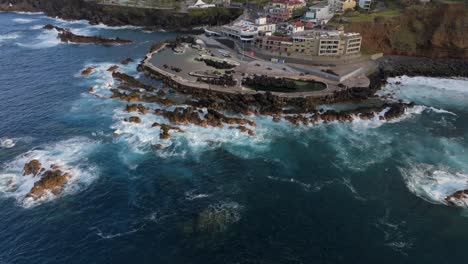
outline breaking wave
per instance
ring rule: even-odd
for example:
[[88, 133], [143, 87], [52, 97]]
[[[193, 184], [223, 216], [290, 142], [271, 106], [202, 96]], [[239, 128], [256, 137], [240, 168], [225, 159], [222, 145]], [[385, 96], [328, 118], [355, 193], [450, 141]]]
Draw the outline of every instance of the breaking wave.
[[22, 35], [20, 33], [16, 32], [11, 32], [13, 33], [9, 33], [1, 35], [0, 36], [0, 45], [3, 42], [5, 42], [9, 40], [12, 40], [17, 39], [22, 37]]
[[413, 77], [401, 76], [403, 77], [388, 78], [388, 83], [383, 90], [379, 91], [377, 94], [381, 96], [415, 102], [418, 104], [430, 107], [436, 111], [447, 111], [443, 109], [450, 109], [467, 110], [468, 106], [466, 103], [468, 100], [468, 79], [460, 78], [446, 79], [440, 78], [418, 77]]
[[37, 49], [50, 48], [58, 45], [62, 42], [57, 38], [58, 32], [56, 29], [52, 30], [43, 31], [30, 43], [18, 43], [19, 46], [32, 49]]
[[418, 196], [429, 202], [443, 204], [446, 197], [457, 191], [468, 189], [468, 174], [462, 172], [454, 171], [447, 167], [443, 167], [426, 164], [418, 164], [409, 169], [399, 168], [402, 174], [410, 191], [411, 191]]
[[18, 18], [13, 19], [14, 22], [21, 24], [26, 24], [31, 23], [37, 20], [33, 19], [19, 18]]
[[53, 165], [59, 166], [62, 171], [68, 173], [72, 176], [62, 192], [62, 195], [71, 194], [87, 186], [96, 179], [98, 172], [97, 168], [88, 161], [87, 157], [97, 147], [97, 142], [81, 137], [78, 137], [63, 141], [26, 152], [8, 163], [4, 164], [0, 172], [0, 193], [7, 197], [14, 197], [20, 205], [27, 208], [48, 201], [52, 200], [57, 197], [51, 194], [36, 200], [26, 197], [35, 183], [41, 177], [23, 176], [23, 169], [25, 164], [34, 159], [39, 160], [43, 168], [49, 168]]

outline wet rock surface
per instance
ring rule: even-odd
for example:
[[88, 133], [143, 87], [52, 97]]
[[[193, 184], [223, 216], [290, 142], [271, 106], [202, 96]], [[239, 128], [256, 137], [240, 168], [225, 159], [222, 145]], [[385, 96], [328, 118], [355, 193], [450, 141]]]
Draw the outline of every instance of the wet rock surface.
[[448, 205], [458, 207], [468, 208], [468, 189], [464, 189], [466, 190], [461, 190], [454, 193], [448, 196], [444, 199], [444, 202]]
[[81, 72], [82, 77], [83, 76], [87, 76], [93, 73], [95, 69], [95, 67], [89, 67], [87, 68]]
[[26, 164], [24, 166], [23, 172], [23, 176], [30, 175], [36, 176], [41, 170], [42, 169], [42, 165], [39, 160], [33, 159], [35, 160], [32, 160]]
[[127, 119], [124, 119], [124, 121], [132, 123], [136, 123], [138, 124], [142, 122], [141, 118], [136, 116], [133, 116]]
[[43, 168], [41, 162], [38, 160], [34, 159], [25, 164], [23, 176], [28, 177], [40, 177], [40, 179], [34, 183], [34, 185], [31, 189], [26, 196], [26, 198], [32, 198], [33, 200], [37, 200], [42, 198], [50, 194], [58, 195], [62, 192], [64, 187], [72, 176], [68, 173], [62, 171], [60, 167], [55, 165], [51, 165], [49, 169]]
[[87, 36], [77, 35], [73, 33], [67, 28], [63, 28], [48, 24], [43, 27], [44, 30], [54, 30], [54, 29], [58, 31], [58, 37], [62, 42], [66, 43], [87, 44], [93, 44], [109, 46], [114, 45], [126, 45], [133, 44], [133, 41], [118, 38], [112, 39], [108, 39], [97, 36]]
[[171, 138], [170, 131], [173, 130], [177, 132], [181, 133], [185, 132], [183, 130], [177, 127], [168, 125], [166, 124], [161, 124], [157, 122], [156, 122], [152, 124], [152, 127], [160, 127], [161, 130], [160, 135], [160, 139], [167, 139]]

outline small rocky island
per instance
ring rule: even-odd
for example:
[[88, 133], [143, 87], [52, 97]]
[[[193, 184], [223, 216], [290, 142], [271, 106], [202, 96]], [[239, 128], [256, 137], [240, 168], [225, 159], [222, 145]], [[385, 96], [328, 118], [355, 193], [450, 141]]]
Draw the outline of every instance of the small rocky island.
[[44, 168], [40, 161], [35, 158], [24, 165], [23, 173], [23, 177], [39, 177], [40, 179], [34, 183], [34, 185], [25, 198], [30, 198], [34, 200], [38, 200], [46, 197], [50, 193], [54, 195], [58, 195], [62, 193], [63, 189], [69, 180], [73, 176], [61, 170], [60, 166], [55, 165], [51, 165], [49, 169]]
[[50, 24], [43, 26], [43, 30], [58, 30], [58, 38], [64, 43], [88, 44], [94, 44], [107, 46], [118, 45], [128, 45], [133, 44], [134, 41], [117, 38], [113, 39], [109, 39], [98, 36], [89, 36], [77, 35], [71, 32], [70, 29], [58, 27]]

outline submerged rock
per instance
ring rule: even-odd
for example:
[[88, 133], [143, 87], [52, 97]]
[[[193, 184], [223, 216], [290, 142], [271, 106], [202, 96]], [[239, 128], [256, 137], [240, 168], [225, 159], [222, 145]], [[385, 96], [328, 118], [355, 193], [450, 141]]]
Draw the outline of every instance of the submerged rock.
[[237, 222], [241, 219], [241, 212], [242, 206], [234, 202], [228, 203], [223, 203], [212, 205], [200, 212], [197, 218], [196, 223], [195, 229], [199, 232], [210, 233], [216, 233], [223, 232], [231, 225]]

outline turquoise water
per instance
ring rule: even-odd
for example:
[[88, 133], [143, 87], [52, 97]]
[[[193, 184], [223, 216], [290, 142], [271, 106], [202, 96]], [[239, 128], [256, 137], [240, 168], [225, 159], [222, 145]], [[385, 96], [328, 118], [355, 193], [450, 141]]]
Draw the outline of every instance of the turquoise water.
[[[2, 14], [0, 18], [0, 121], [0, 263], [363, 263], [430, 263], [463, 262], [468, 241], [468, 220], [465, 210], [443, 205], [441, 199], [455, 190], [468, 188], [468, 80], [413, 77], [392, 78], [382, 93], [400, 99], [417, 102], [417, 106], [400, 119], [387, 123], [376, 120], [362, 121], [358, 119], [350, 124], [321, 124], [308, 127], [294, 127], [285, 122], [275, 123], [266, 117], [249, 117], [257, 122], [256, 137], [250, 137], [236, 130], [182, 126], [185, 132], [165, 141], [159, 140], [159, 129], [150, 127], [154, 121], [163, 122], [160, 116], [144, 115], [141, 124], [131, 124], [121, 121], [128, 116], [123, 110], [125, 104], [108, 98], [115, 82], [106, 69], [130, 56], [137, 61], [126, 66], [120, 65], [121, 71], [143, 78], [134, 70], [153, 42], [173, 37], [176, 33], [148, 33], [136, 28], [109, 28], [47, 18], [40, 14]], [[74, 176], [61, 195], [34, 202], [24, 198], [35, 180], [21, 176], [24, 163], [35, 158], [46, 164], [59, 164], [69, 169]], [[133, 39], [137, 44], [130, 46], [104, 47], [89, 45], [67, 45], [59, 43], [54, 32], [43, 32], [40, 27], [48, 23], [71, 28], [76, 33]], [[224, 219], [221, 230], [203, 229], [199, 227], [204, 212]], [[95, 73], [82, 78], [79, 72], [90, 66], [97, 66]], [[154, 150], [150, 145], [163, 144], [166, 149]], [[89, 87], [94, 87], [95, 94], [86, 93]]]

